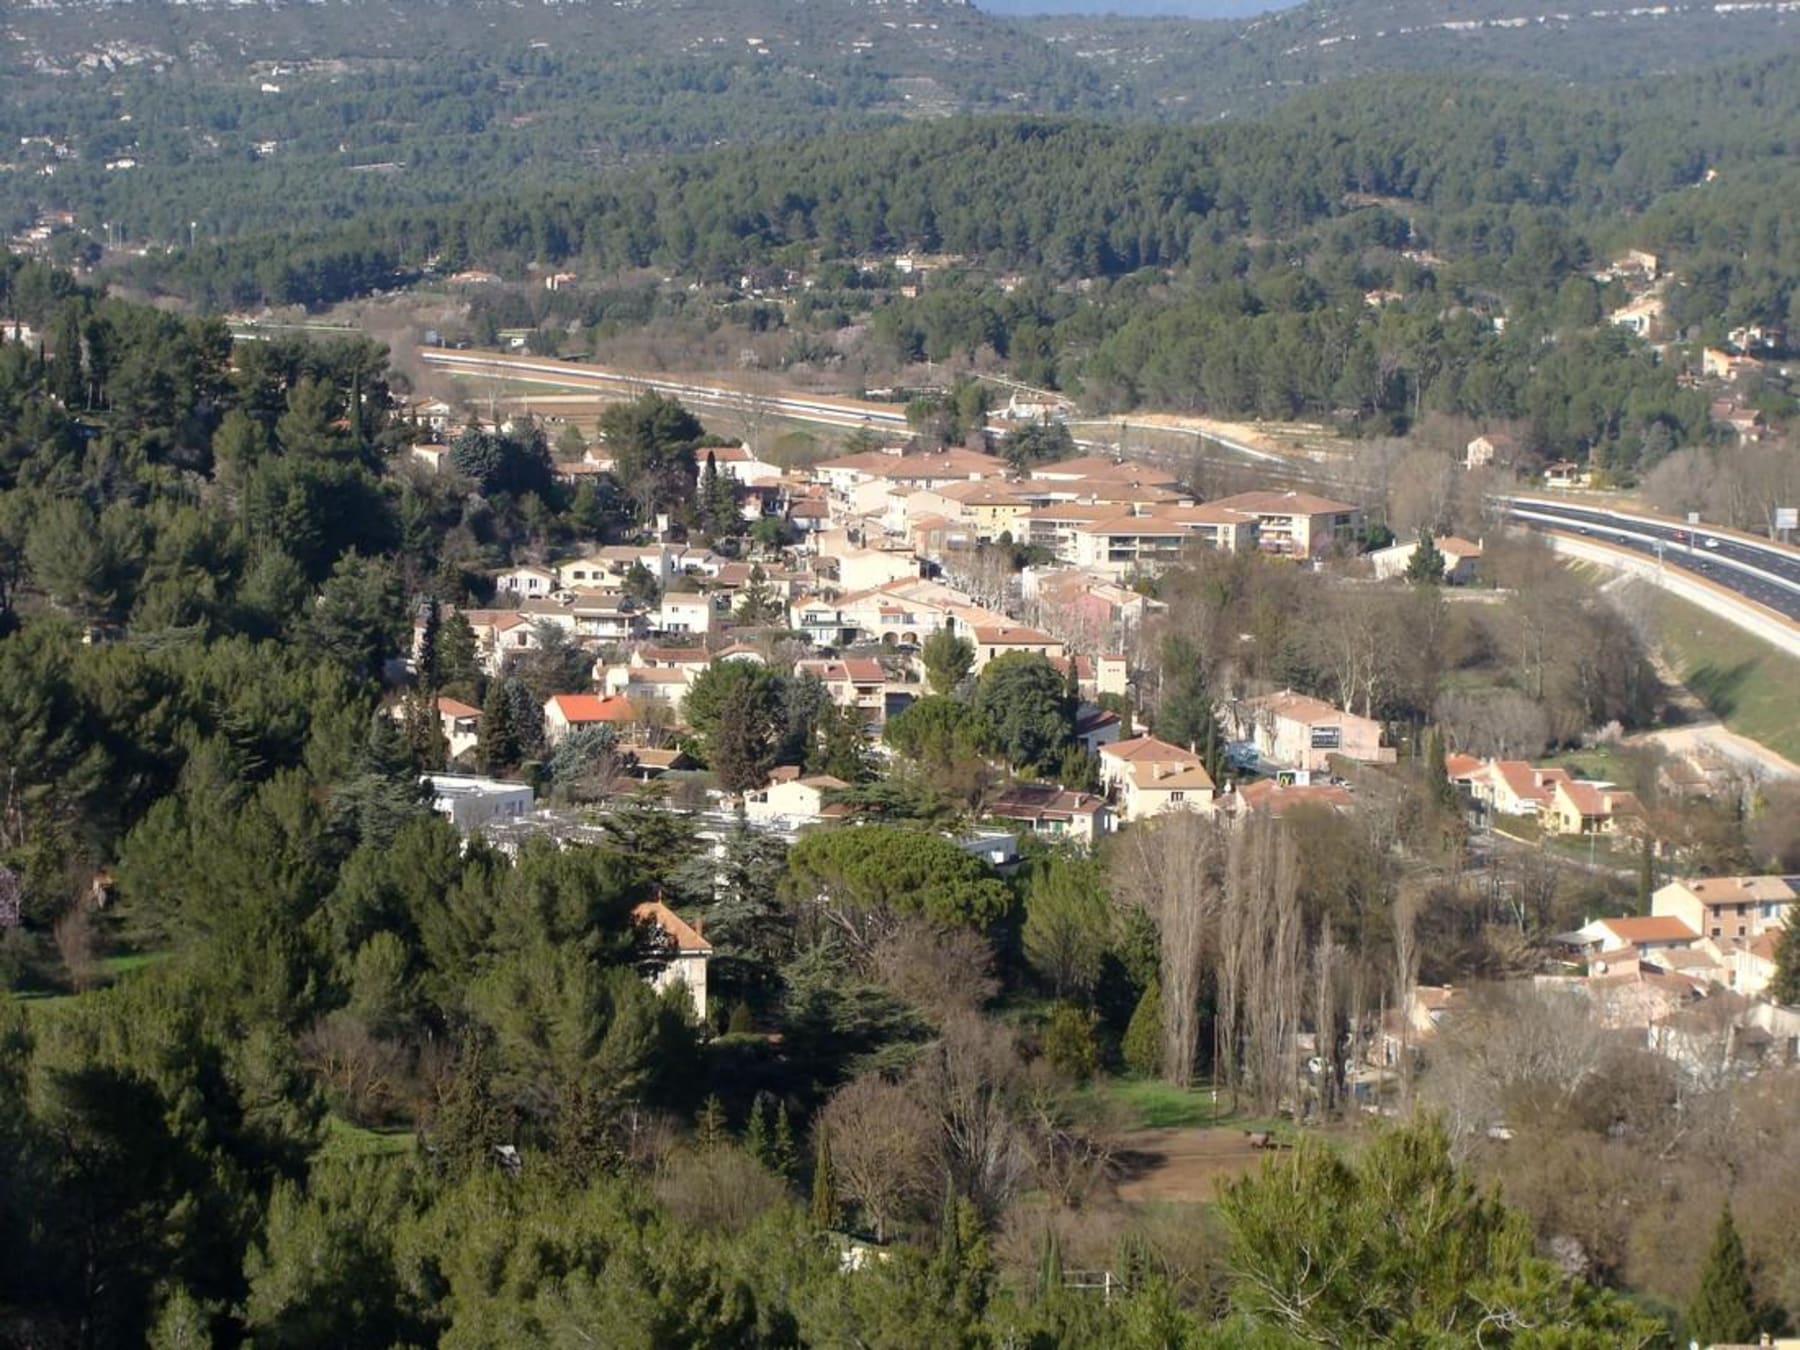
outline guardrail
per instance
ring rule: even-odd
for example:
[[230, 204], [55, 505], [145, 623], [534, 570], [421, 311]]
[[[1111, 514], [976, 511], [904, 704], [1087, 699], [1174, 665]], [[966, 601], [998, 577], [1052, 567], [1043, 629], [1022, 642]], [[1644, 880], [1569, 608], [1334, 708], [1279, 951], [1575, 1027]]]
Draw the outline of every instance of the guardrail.
[[[1678, 548], [1672, 549], [1670, 542], [1658, 536], [1648, 535], [1618, 526], [1587, 522], [1573, 522], [1558, 516], [1513, 507], [1509, 513], [1515, 517], [1547, 524], [1578, 533], [1582, 531], [1601, 532], [1639, 541], [1660, 548], [1664, 556], [1673, 550], [1677, 557], [1683, 556]], [[1703, 555], [1712, 563], [1731, 568], [1800, 595], [1800, 583], [1724, 555], [1710, 552]], [[1652, 561], [1660, 562], [1662, 557]]]
[[1738, 530], [1702, 522], [1697, 523], [1620, 510], [1609, 506], [1579, 504], [1554, 498], [1507, 495], [1497, 499], [1507, 503], [1515, 503], [1566, 511], [1580, 511], [1637, 523], [1698, 533], [1718, 535], [1740, 546], [1767, 552], [1800, 565], [1800, 549]]

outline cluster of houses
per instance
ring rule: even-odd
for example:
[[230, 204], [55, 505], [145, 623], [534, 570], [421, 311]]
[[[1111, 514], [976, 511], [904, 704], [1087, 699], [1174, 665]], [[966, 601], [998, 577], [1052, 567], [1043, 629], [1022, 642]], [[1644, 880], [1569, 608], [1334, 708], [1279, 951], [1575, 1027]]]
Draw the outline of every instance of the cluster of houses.
[[1502, 817], [1535, 820], [1541, 833], [1568, 836], [1604, 836], [1636, 833], [1644, 826], [1644, 810], [1636, 794], [1612, 784], [1578, 779], [1561, 767], [1535, 767], [1523, 760], [1485, 759], [1453, 754], [1445, 761], [1451, 782], [1465, 789], [1476, 811], [1484, 818]]
[[[1579, 999], [1605, 1029], [1637, 1039], [1696, 1079], [1716, 1081], [1762, 1068], [1800, 1065], [1800, 1009], [1780, 1005], [1767, 995], [1777, 971], [1777, 949], [1786, 924], [1800, 920], [1800, 877], [1775, 875], [1693, 877], [1671, 881], [1653, 892], [1650, 914], [1596, 919], [1551, 940], [1552, 952], [1563, 970], [1534, 976], [1533, 985], [1545, 994]], [[1432, 1036], [1470, 1003], [1471, 990], [1429, 985], [1415, 990], [1407, 1006], [1389, 1013], [1380, 1050], [1391, 1067], [1407, 1049], [1427, 1052]]]

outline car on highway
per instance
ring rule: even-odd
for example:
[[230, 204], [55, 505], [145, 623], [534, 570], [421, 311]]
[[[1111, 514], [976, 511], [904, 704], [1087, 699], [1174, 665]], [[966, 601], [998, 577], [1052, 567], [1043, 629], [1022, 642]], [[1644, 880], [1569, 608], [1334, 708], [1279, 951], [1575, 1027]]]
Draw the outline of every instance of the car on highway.
[[1720, 540], [1716, 537], [1706, 537], [1702, 545], [1708, 549], [1717, 549], [1720, 545]]

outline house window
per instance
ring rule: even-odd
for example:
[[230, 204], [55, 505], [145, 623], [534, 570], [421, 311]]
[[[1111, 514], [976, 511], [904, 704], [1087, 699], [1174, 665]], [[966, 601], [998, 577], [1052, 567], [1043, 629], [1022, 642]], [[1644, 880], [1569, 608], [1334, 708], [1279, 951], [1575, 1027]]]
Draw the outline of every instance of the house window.
[[1178, 803], [1185, 801], [1185, 793], [1182, 791], [1175, 791], [1170, 793], [1170, 799], [1171, 803]]
[[1721, 927], [1715, 926], [1711, 928], [1710, 935], [1713, 938], [1718, 939], [1722, 934]]

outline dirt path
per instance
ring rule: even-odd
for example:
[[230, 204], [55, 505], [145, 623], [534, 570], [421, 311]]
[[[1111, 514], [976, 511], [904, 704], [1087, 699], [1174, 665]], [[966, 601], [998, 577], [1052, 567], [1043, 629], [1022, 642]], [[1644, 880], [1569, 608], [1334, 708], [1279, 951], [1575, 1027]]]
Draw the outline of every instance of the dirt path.
[[1253, 1172], [1264, 1157], [1273, 1156], [1254, 1149], [1241, 1127], [1189, 1128], [1139, 1130], [1124, 1137], [1120, 1155], [1124, 1176], [1117, 1190], [1121, 1198], [1131, 1202], [1166, 1201], [1205, 1203], [1214, 1200], [1220, 1182]]

